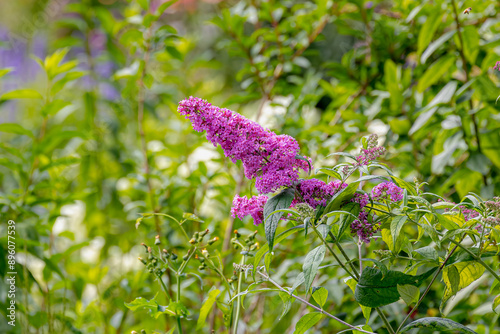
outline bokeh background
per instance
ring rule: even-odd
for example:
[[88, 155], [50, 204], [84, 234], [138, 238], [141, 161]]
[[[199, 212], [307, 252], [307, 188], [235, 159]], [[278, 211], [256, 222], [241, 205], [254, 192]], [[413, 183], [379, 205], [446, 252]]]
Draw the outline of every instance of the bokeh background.
[[[141, 296], [151, 299], [160, 288], [136, 257], [145, 254], [140, 242], [153, 243], [155, 235], [161, 234], [163, 247], [182, 255], [189, 246], [168, 219], [144, 219], [137, 230], [135, 224], [140, 212], [161, 212], [177, 217], [188, 211], [204, 220], [187, 226], [190, 233], [207, 228], [221, 241], [215, 246], [225, 260], [225, 275], [231, 276], [234, 255], [228, 241], [234, 228], [246, 233], [256, 229], [250, 221], [233, 220], [229, 215], [233, 195], [253, 195], [252, 183], [243, 177], [241, 166], [232, 164], [218, 148], [214, 148], [175, 111], [179, 101], [192, 95], [237, 111], [278, 133], [288, 134], [298, 139], [303, 154], [312, 157], [315, 167], [331, 166], [338, 161], [326, 155], [338, 151], [356, 152], [360, 137], [376, 132], [389, 152], [382, 161], [407, 180], [429, 181], [427, 189], [455, 201], [472, 191], [487, 199], [500, 194], [500, 138], [499, 71], [494, 67], [500, 59], [500, 4], [497, 0], [466, 1], [262, 0], [225, 1], [103, 0], [24, 0], [0, 2], [0, 183], [1, 246], [0, 275], [6, 277], [6, 221], [16, 220], [18, 265], [17, 326], [12, 328], [1, 319], [1, 333], [128, 333], [132, 330], [164, 333], [176, 326], [171, 317], [150, 318], [145, 311], [132, 312], [123, 304]], [[279, 322], [282, 305], [278, 294], [247, 296], [240, 328], [245, 333], [291, 333], [304, 308], [298, 304]], [[492, 312], [486, 281], [480, 280], [448, 306], [447, 315], [482, 333], [498, 332], [498, 315]], [[334, 276], [338, 268], [331, 267], [318, 277], [316, 284], [325, 286], [332, 296], [325, 307], [350, 323], [364, 322], [348, 286]], [[301, 269], [300, 260], [310, 245], [298, 237], [281, 245], [273, 263], [280, 282], [290, 285]], [[185, 279], [183, 301], [192, 314], [186, 331], [195, 332], [197, 314], [209, 288], [218, 284], [214, 273], [199, 272], [202, 283], [195, 276]], [[416, 317], [439, 315], [439, 301], [444, 289], [437, 282]], [[223, 315], [216, 307], [201, 332], [225, 332]], [[400, 302], [387, 307], [391, 322], [399, 323], [408, 309]], [[4, 279], [0, 285], [0, 315], [6, 317], [7, 287]], [[336, 333], [343, 327], [325, 321], [316, 327], [315, 332]], [[257, 238], [264, 244], [263, 226]], [[379, 331], [380, 324], [373, 319], [372, 328]]]

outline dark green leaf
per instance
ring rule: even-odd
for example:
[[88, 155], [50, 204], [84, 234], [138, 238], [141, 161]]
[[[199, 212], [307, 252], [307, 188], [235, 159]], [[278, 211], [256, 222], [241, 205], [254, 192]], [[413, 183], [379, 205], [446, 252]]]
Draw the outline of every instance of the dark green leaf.
[[400, 296], [396, 285], [405, 285], [409, 284], [417, 287], [427, 278], [435, 272], [438, 268], [434, 268], [421, 275], [415, 276], [405, 274], [401, 272], [389, 270], [386, 275], [383, 275], [382, 271], [378, 269], [367, 267], [363, 271], [358, 283], [356, 287], [355, 296], [356, 301], [362, 305], [369, 307], [377, 307], [390, 304], [399, 300]]
[[466, 327], [458, 323], [445, 318], [431, 317], [416, 320], [401, 329], [400, 333], [404, 333], [412, 329], [419, 328], [424, 328], [433, 331], [445, 332], [462, 333], [473, 334], [477, 334], [477, 333]]
[[287, 188], [282, 191], [278, 194], [267, 201], [264, 207], [263, 214], [265, 218], [265, 230], [266, 238], [268, 242], [270, 251], [273, 251], [274, 239], [275, 235], [278, 224], [283, 214], [282, 212], [273, 213], [277, 210], [286, 209], [290, 206], [294, 197], [294, 190]]

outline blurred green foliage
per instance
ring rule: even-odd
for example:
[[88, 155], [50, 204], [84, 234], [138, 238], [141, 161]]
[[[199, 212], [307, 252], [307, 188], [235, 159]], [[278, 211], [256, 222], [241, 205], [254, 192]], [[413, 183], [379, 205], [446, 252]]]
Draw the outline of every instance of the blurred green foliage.
[[[456, 201], [472, 190], [487, 199], [500, 192], [500, 108], [497, 102], [500, 73], [492, 68], [500, 58], [500, 4], [493, 0], [467, 2], [451, 0], [423, 1], [298, 1], [195, 1], [35, 0], [0, 3], [2, 21], [0, 120], [0, 224], [2, 255], [7, 253], [6, 221], [16, 220], [18, 266], [17, 325], [14, 329], [1, 321], [0, 332], [27, 333], [127, 333], [143, 329], [163, 333], [175, 328], [175, 319], [163, 315], [154, 320], [143, 311], [131, 312], [125, 305], [140, 295], [151, 301], [160, 287], [136, 258], [145, 254], [141, 242], [153, 245], [155, 235], [160, 234], [163, 247], [182, 258], [189, 247], [172, 220], [159, 216], [147, 217], [136, 230], [135, 223], [141, 212], [164, 213], [180, 218], [184, 212], [193, 213], [204, 220], [185, 223], [188, 234], [207, 229], [221, 240], [212, 247], [224, 260], [224, 275], [232, 276], [232, 261], [240, 261], [228, 245], [234, 228], [247, 234], [255, 230], [250, 222], [235, 221], [228, 215], [233, 195], [253, 192], [241, 169], [225, 158], [221, 150], [211, 147], [176, 111], [177, 102], [191, 94], [242, 113], [277, 132], [292, 135], [301, 143], [302, 153], [313, 158], [316, 167], [336, 163], [326, 155], [335, 151], [353, 151], [361, 137], [374, 132], [382, 137], [388, 150], [386, 161], [402, 178], [429, 181], [428, 189]], [[239, 326], [247, 333], [291, 333], [305, 309], [295, 302], [280, 322], [282, 298], [276, 292], [246, 297]], [[457, 321], [475, 323], [478, 334], [498, 331], [498, 316], [485, 306], [488, 286], [479, 284], [469, 294], [469, 304], [456, 303], [448, 315]], [[363, 323], [363, 316], [346, 284], [339, 279], [329, 279], [338, 269], [332, 266], [316, 279], [315, 285], [323, 285], [330, 293], [324, 309], [351, 323]], [[212, 286], [219, 287], [220, 278], [213, 271], [197, 272], [197, 264], [188, 270], [202, 276], [203, 286], [195, 275], [183, 280], [183, 303], [190, 312], [184, 331], [195, 332], [200, 307]], [[283, 284], [291, 285], [301, 269], [300, 258], [286, 260], [284, 253], [305, 254], [310, 245], [299, 236], [281, 243], [273, 263]], [[225, 331], [224, 305], [217, 303], [198, 332]], [[443, 287], [436, 283], [418, 313], [437, 315]], [[388, 306], [389, 320], [400, 323], [407, 307], [398, 303]], [[319, 322], [316, 332], [333, 333], [344, 328], [335, 322]], [[6, 317], [7, 287], [4, 279], [0, 285], [0, 313]], [[5, 279], [6, 259], [1, 255], [0, 273]], [[265, 244], [262, 225], [257, 238]], [[166, 284], [173, 286], [176, 280], [167, 275]], [[467, 6], [473, 7], [470, 15], [462, 12]], [[377, 332], [381, 322], [369, 324]], [[158, 295], [161, 304], [166, 296]]]

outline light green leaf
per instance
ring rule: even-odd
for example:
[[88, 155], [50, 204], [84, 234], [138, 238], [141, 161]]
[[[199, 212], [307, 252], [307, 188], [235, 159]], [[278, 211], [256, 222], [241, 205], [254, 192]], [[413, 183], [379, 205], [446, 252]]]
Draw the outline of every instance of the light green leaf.
[[421, 64], [425, 64], [426, 60], [442, 45], [452, 37], [456, 32], [455, 28], [445, 33], [440, 37], [433, 42], [429, 44], [425, 51], [422, 54], [421, 59], [420, 57]]
[[40, 93], [35, 90], [31, 89], [19, 89], [17, 90], [13, 90], [6, 93], [1, 96], [0, 99], [2, 101], [14, 99], [25, 99], [23, 98], [32, 99], [42, 99], [43, 97]]
[[418, 40], [417, 44], [418, 48], [418, 54], [422, 54], [422, 53], [429, 45], [435, 33], [442, 21], [443, 12], [438, 9], [432, 11], [426, 19], [424, 24], [420, 30], [418, 36]]
[[[344, 283], [348, 285], [354, 295], [356, 289], [356, 285], [357, 283], [355, 279], [351, 277], [347, 277], [349, 278], [344, 279]], [[360, 306], [364, 317], [367, 323], [369, 319], [371, 312], [371, 308], [369, 307], [364, 306], [358, 303]]]
[[[390, 226], [391, 233], [392, 237], [393, 245], [398, 245], [397, 241], [400, 236], [401, 229], [402, 229], [407, 220], [407, 216], [404, 216], [400, 215], [402, 216], [397, 216], [392, 219]], [[400, 249], [398, 247], [394, 247], [394, 253], [398, 253]]]
[[303, 269], [306, 288], [306, 293], [308, 293], [314, 279], [317, 273], [319, 266], [323, 260], [325, 255], [326, 249], [324, 244], [317, 247], [307, 254], [303, 265]]
[[420, 294], [419, 288], [415, 286], [410, 284], [405, 284], [407, 285], [397, 285], [397, 290], [406, 304], [409, 306], [412, 304], [417, 302], [419, 298]]
[[211, 291], [210, 289], [208, 296], [204, 302], [200, 310], [200, 314], [197, 323], [196, 329], [199, 330], [205, 325], [205, 322], [208, 315], [213, 306], [213, 305], [216, 301], [217, 296], [220, 294], [220, 290], [216, 289], [212, 289]]
[[26, 129], [19, 124], [13, 123], [1, 123], [0, 126], [0, 132], [4, 132], [29, 136], [29, 137], [34, 138], [34, 136], [32, 132]]
[[424, 74], [419, 78], [417, 88], [418, 92], [422, 92], [435, 83], [444, 76], [444, 74], [448, 72], [451, 66], [456, 60], [455, 56], [450, 55], [450, 56], [440, 58], [428, 68]]
[[322, 314], [318, 312], [312, 312], [305, 315], [298, 321], [296, 326], [295, 329], [294, 334], [302, 334], [312, 327], [318, 322], [322, 319]]
[[327, 300], [328, 296], [328, 290], [322, 287], [320, 287], [313, 292], [312, 296], [313, 298], [322, 309]]

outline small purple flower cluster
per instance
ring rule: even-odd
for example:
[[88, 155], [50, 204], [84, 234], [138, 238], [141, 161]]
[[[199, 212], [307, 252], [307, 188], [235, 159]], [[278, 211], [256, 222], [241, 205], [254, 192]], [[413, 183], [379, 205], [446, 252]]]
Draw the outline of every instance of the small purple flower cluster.
[[378, 137], [375, 133], [369, 136], [367, 143], [367, 149], [361, 149], [362, 154], [357, 157], [358, 165], [366, 165], [370, 162], [375, 160], [379, 157], [386, 153], [386, 149], [382, 146], [378, 146]]
[[372, 190], [371, 195], [374, 200], [385, 200], [389, 199], [394, 202], [398, 202], [402, 200], [404, 191], [402, 189], [392, 182], [387, 181], [377, 185]]
[[497, 61], [494, 67], [492, 68], [495, 70], [496, 70], [500, 71], [500, 61]]
[[307, 180], [302, 180], [297, 187], [297, 191], [299, 192], [300, 196], [299, 198], [295, 198], [292, 203], [292, 207], [299, 203], [305, 203], [309, 204], [313, 209], [320, 205], [326, 206], [327, 202], [335, 193], [341, 189], [345, 188], [347, 184], [342, 184], [342, 182], [338, 180], [333, 181], [327, 184], [321, 180], [315, 179], [309, 179]]
[[299, 145], [295, 139], [287, 135], [277, 135], [254, 122], [230, 110], [217, 107], [200, 98], [191, 97], [179, 103], [178, 112], [183, 115], [191, 121], [195, 130], [199, 132], [206, 131], [208, 140], [212, 142], [215, 146], [220, 145], [224, 151], [225, 155], [235, 162], [240, 159], [244, 165], [245, 176], [249, 179], [256, 179], [256, 187], [261, 194], [273, 192], [281, 187], [293, 185], [298, 179], [300, 170], [308, 170], [309, 166], [307, 162], [296, 158], [299, 151]]
[[347, 165], [342, 168], [342, 173], [346, 175], [350, 173], [354, 168], [367, 165], [372, 161], [376, 160], [379, 157], [385, 154], [386, 150], [384, 146], [378, 146], [378, 135], [373, 134], [368, 137], [366, 147], [361, 149], [361, 154], [355, 158], [357, 162], [351, 166]]
[[351, 234], [358, 235], [359, 239], [366, 243], [369, 243], [371, 238], [375, 232], [377, 232], [380, 226], [377, 224], [372, 224], [369, 220], [369, 212], [364, 209], [369, 202], [369, 195], [356, 193], [350, 202], [359, 203], [361, 211], [360, 212], [357, 219], [352, 222], [350, 226]]
[[258, 196], [254, 196], [249, 199], [248, 200], [246, 196], [242, 197], [236, 195], [233, 200], [233, 205], [231, 211], [232, 218], [236, 218], [236, 216], [241, 219], [248, 215], [252, 217], [254, 221], [254, 225], [258, 225], [262, 223], [264, 218], [263, 215], [263, 209], [269, 197], [262, 195]]

